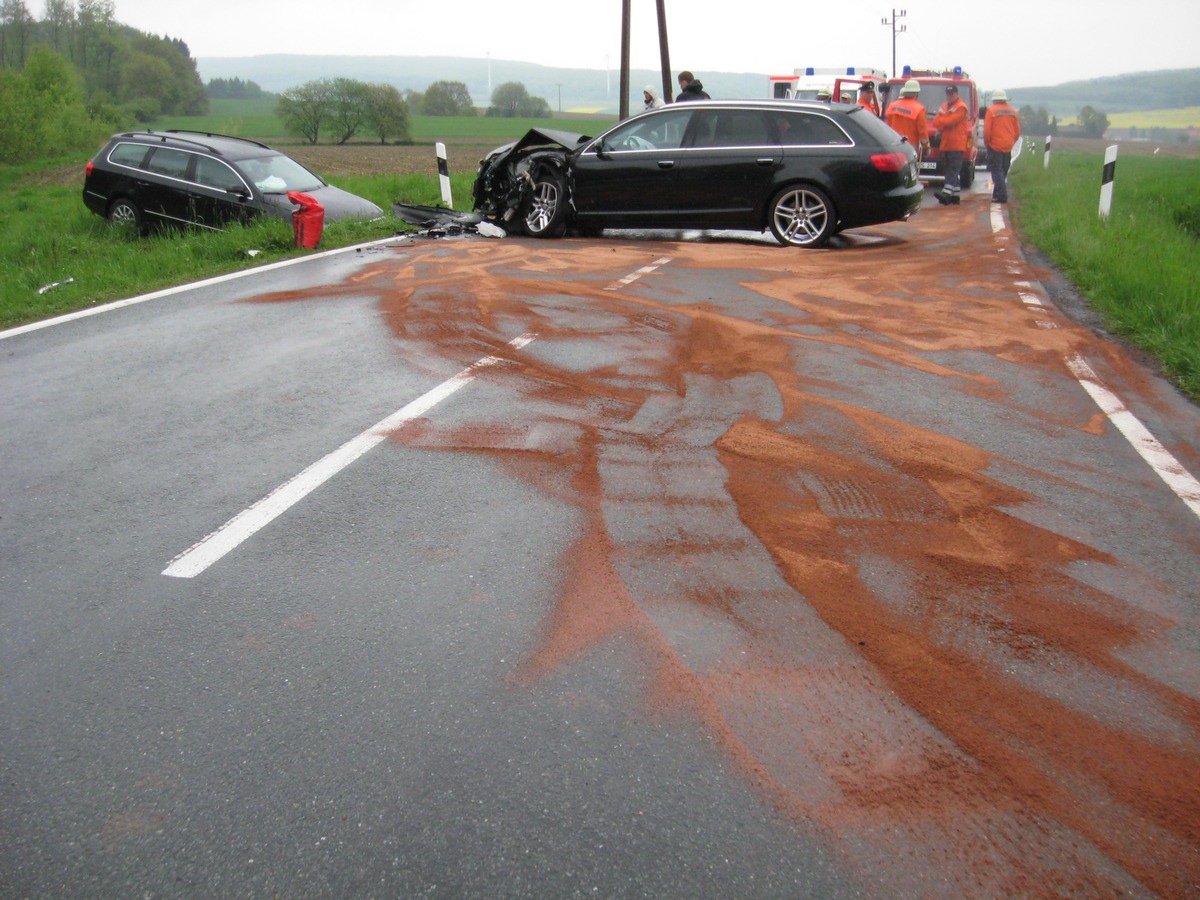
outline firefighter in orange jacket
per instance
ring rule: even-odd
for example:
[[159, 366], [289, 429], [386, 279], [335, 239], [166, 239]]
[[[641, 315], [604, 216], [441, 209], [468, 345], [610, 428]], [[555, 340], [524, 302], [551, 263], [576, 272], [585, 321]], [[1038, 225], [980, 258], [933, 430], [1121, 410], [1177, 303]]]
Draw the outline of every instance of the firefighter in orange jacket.
[[869, 81], [863, 83], [858, 94], [857, 104], [871, 111], [876, 117], [880, 117], [880, 108], [873, 82]]
[[970, 118], [967, 106], [961, 99], [956, 85], [948, 85], [945, 90], [947, 100], [939, 109], [933, 121], [933, 126], [940, 134], [939, 149], [943, 165], [944, 189], [935, 195], [941, 204], [960, 204], [961, 179], [964, 156], [969, 144], [970, 134]]
[[993, 185], [992, 202], [1007, 203], [1007, 177], [1011, 162], [1011, 151], [1022, 136], [1018, 112], [1009, 104], [1006, 92], [998, 88], [993, 95], [993, 104], [985, 114], [984, 141], [987, 151], [987, 162]]
[[927, 153], [929, 146], [927, 116], [925, 108], [919, 98], [920, 90], [919, 82], [910, 78], [903, 86], [900, 92], [900, 99], [894, 101], [888, 106], [886, 116], [888, 125], [899, 134], [907, 139], [917, 153], [919, 160]]

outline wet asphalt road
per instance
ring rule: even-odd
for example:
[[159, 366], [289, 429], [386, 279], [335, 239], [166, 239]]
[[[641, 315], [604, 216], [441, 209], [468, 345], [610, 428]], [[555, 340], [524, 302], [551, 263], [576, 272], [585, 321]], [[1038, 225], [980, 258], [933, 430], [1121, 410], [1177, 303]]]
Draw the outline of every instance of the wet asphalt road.
[[[845, 864], [869, 828], [839, 844], [826, 821], [787, 814], [703, 717], [653, 701], [660, 663], [643, 643], [600, 640], [527, 678], [525, 668], [544, 651], [570, 548], [586, 527], [564, 479], [556, 491], [506, 460], [427, 436], [385, 441], [346, 466], [192, 578], [163, 575], [172, 560], [326, 455], [493, 352], [506, 357], [417, 421], [464, 434], [480, 423], [539, 422], [515, 432], [540, 473], [569, 417], [522, 379], [519, 353], [579, 374], [655, 355], [652, 339], [623, 335], [599, 312], [542, 302], [541, 319], [578, 330], [579, 340], [540, 338], [522, 352], [503, 349], [530, 324], [501, 314], [440, 339], [445, 313], [406, 331], [395, 324], [416, 309], [381, 306], [377, 273], [401, 280], [415, 244], [344, 252], [0, 340], [0, 660], [0, 806], [0, 896], [555, 896], [790, 897], [887, 896], [894, 884], [887, 868]], [[862, 404], [1039, 464], [1060, 451], [1023, 449], [1032, 438], [953, 393], [921, 395], [862, 376], [863, 359], [834, 353], [809, 360], [831, 400], [852, 392]], [[664, 398], [643, 403], [634, 420], [650, 434], [687, 419], [674, 450], [654, 459], [708, 472], [711, 445], [741, 416], [778, 420], [782, 403], [771, 385], [752, 377], [713, 388], [693, 379], [686, 418]], [[1160, 566], [1164, 595], [1186, 608], [1194, 602], [1197, 522], [1123, 450], [1114, 471], [1081, 476], [1094, 503], [1105, 482], [1152, 496], [1176, 542], [1150, 534], [1106, 538], [1142, 570]], [[771, 303], [737, 285], [751, 275], [666, 269], [619, 288], [723, 303], [748, 321], [770, 321]], [[738, 583], [765, 596], [788, 590], [734, 515], [713, 516], [709, 542], [737, 545]], [[659, 606], [651, 616], [686, 660], [724, 649], [728, 624]], [[1196, 410], [1142, 384], [1145, 413], [1171, 446], [1195, 457]], [[613, 541], [648, 528], [653, 513], [609, 500]], [[1178, 639], [1173, 680], [1185, 693], [1195, 681], [1200, 648]], [[646, 564], [630, 576], [637, 597], [654, 596], [677, 569]], [[1076, 500], [1063, 486], [1030, 516], [1052, 519]], [[599, 469], [634, 492], [641, 474], [618, 476], [622, 458], [611, 449]], [[928, 893], [955, 896], [962, 884], [905, 873]], [[586, 274], [595, 287], [617, 285], [635, 266]], [[570, 282], [573, 274], [548, 268], [526, 277]], [[730, 568], [723, 562], [693, 574], [712, 583]], [[1090, 576], [1117, 594], [1120, 570]], [[937, 351], [928, 358], [948, 367], [965, 352]], [[673, 251], [646, 241], [645, 261]], [[507, 245], [447, 242], [451, 257], [463, 248]], [[652, 377], [634, 364], [626, 385]], [[889, 576], [881, 567], [871, 577], [882, 592]], [[611, 400], [574, 410], [582, 418]]]

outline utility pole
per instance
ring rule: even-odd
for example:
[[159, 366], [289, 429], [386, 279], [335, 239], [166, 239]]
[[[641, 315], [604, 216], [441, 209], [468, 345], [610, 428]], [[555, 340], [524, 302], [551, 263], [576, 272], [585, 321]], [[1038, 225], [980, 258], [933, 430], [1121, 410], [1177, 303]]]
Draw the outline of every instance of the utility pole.
[[619, 120], [623, 120], [629, 117], [630, 48], [630, 14], [631, 0], [622, 0], [621, 47], [619, 84]]
[[906, 16], [906, 11], [902, 9], [898, 11], [893, 7], [891, 20], [883, 17], [882, 24], [891, 28], [892, 32], [892, 77], [896, 78], [896, 34], [906, 32], [906, 26], [901, 24], [897, 30], [897, 20]]
[[[631, 0], [622, 0], [620, 93], [619, 106], [619, 119], [623, 120], [629, 116], [630, 42], [630, 12]], [[665, 7], [665, 0], [656, 0], [659, 38], [660, 61], [662, 70], [663, 96], [664, 102], [670, 102], [671, 90], [671, 78]]]

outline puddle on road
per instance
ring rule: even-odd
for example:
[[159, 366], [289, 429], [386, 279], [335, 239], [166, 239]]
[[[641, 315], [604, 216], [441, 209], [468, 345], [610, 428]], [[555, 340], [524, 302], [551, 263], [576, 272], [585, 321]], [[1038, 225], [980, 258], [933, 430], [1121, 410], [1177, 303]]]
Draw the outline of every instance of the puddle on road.
[[[998, 286], [1011, 281], [987, 236], [971, 237], [969, 205], [925, 228], [925, 248], [869, 244], [854, 250], [799, 253], [726, 242], [699, 246], [602, 242], [408, 244], [403, 259], [373, 264], [343, 290], [374, 293], [407, 361], [441, 377], [526, 331], [540, 336], [501, 376], [532, 417], [450, 427], [433, 417], [396, 432], [394, 441], [431, 450], [480, 454], [577, 510], [581, 530], [561, 561], [562, 587], [537, 648], [511, 674], [516, 686], [537, 684], [608, 641], [633, 641], [654, 677], [647, 714], [695, 716], [756, 788], [784, 813], [816, 825], [844, 853], [849, 870], [900, 895], [1187, 894], [1200, 880], [1200, 703], [1124, 662], [1126, 651], [1152, 644], [1181, 623], [1072, 577], [1083, 566], [1120, 568], [1121, 560], [1013, 514], [1033, 499], [988, 474], [1000, 460], [975, 446], [855, 403], [797, 361], [835, 346], [883, 377], [937, 378], [967, 398], [1040, 421], [1048, 429], [1095, 430], [1095, 421], [1072, 410], [1035, 410], [993, 378], [954, 367], [961, 354], [983, 354], [1059, 377], [1065, 352], [1091, 339], [1074, 327], [1047, 329]], [[728, 273], [729, 289], [746, 291], [749, 319], [730, 314], [739, 304], [698, 302], [677, 291], [693, 259]], [[617, 293], [603, 289], [615, 279], [668, 255], [672, 274]], [[1125, 576], [1148, 597], [1171, 591], [1135, 568]]]

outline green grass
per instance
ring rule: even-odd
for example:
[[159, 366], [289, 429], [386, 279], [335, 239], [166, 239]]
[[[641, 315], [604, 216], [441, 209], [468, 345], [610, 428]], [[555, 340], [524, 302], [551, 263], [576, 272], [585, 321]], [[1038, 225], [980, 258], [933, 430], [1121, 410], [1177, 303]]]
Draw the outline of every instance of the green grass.
[[[477, 141], [481, 143], [504, 143], [522, 135], [531, 128], [540, 127], [593, 135], [617, 121], [615, 117], [536, 119], [520, 119], [479, 116], [447, 117], [413, 116], [410, 122], [412, 142], [431, 143], [438, 141]], [[274, 115], [274, 102], [270, 100], [212, 100], [208, 116], [166, 116], [154, 121], [154, 129], [181, 129], [249, 137], [272, 143], [299, 143], [302, 139], [286, 129], [281, 119]], [[371, 134], [364, 133], [357, 136], [353, 141], [374, 143]], [[323, 137], [321, 143], [329, 143], [329, 137]]]
[[1104, 317], [1105, 326], [1153, 354], [1186, 393], [1200, 400], [1200, 160], [1146, 156], [1117, 159], [1111, 215], [1104, 221], [1098, 213], [1103, 158], [1098, 154], [1054, 153], [1049, 172], [1043, 168], [1041, 156], [1025, 156], [1014, 166], [1011, 181], [1016, 200], [1013, 218], [1023, 237], [1051, 259]]
[[[0, 167], [0, 328], [6, 328], [187, 282], [314, 252], [296, 248], [290, 223], [265, 219], [221, 232], [157, 231], [147, 237], [125, 236], [83, 205], [81, 198], [82, 173], [86, 158], [54, 160], [26, 167]], [[326, 223], [320, 249], [325, 250], [385, 238], [409, 227], [390, 216], [391, 202], [440, 206], [440, 188], [436, 175], [329, 178], [330, 182], [374, 201], [390, 215], [381, 222]], [[473, 173], [451, 176], [452, 188], [459, 206], [469, 205]], [[46, 177], [65, 168], [79, 170], [79, 182], [69, 185], [45, 183]], [[39, 294], [39, 288], [69, 280], [73, 281]]]

